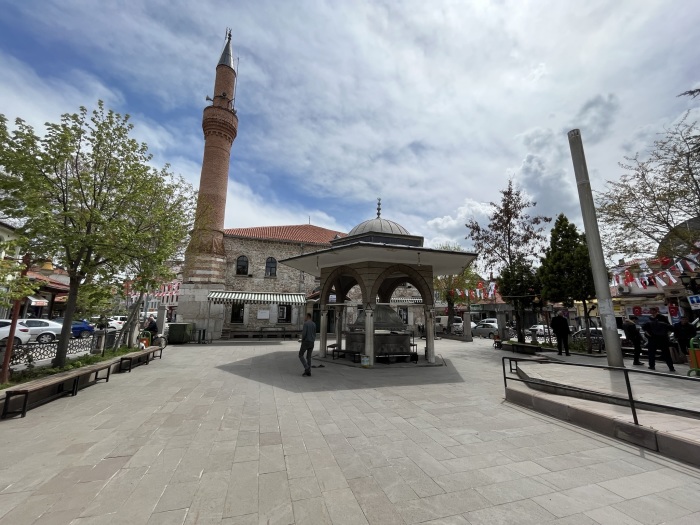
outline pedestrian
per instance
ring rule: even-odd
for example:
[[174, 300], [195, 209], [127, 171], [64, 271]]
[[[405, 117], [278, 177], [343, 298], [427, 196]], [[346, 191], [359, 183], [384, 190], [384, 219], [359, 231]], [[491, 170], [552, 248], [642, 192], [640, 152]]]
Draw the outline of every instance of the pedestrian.
[[145, 331], [147, 331], [151, 333], [151, 342], [155, 338], [158, 332], [157, 322], [156, 321], [153, 315], [150, 315], [148, 319], [145, 324], [146, 324]]
[[312, 321], [312, 317], [309, 312], [306, 316], [306, 320], [303, 325], [301, 337], [301, 344], [299, 352], [299, 358], [305, 370], [302, 376], [311, 376], [311, 356], [313, 351], [316, 333], [316, 324]]
[[565, 355], [570, 356], [569, 347], [569, 339], [570, 329], [567, 318], [564, 315], [564, 311], [560, 310], [556, 316], [551, 321], [550, 325], [557, 339], [558, 355], [562, 355], [562, 350], [565, 350]]
[[676, 339], [678, 343], [679, 349], [682, 355], [687, 355], [690, 339], [696, 336], [697, 332], [695, 325], [691, 324], [687, 316], [683, 316], [679, 323], [674, 324], [673, 331]]
[[656, 353], [657, 349], [661, 350], [661, 357], [666, 363], [670, 372], [675, 372], [669, 349], [669, 332], [673, 331], [673, 328], [666, 317], [660, 314], [658, 308], [652, 307], [650, 310], [651, 318], [642, 326], [649, 340], [648, 347], [648, 358], [649, 364], [648, 369], [655, 370]]
[[626, 339], [633, 345], [634, 351], [634, 358], [633, 365], [645, 365], [640, 360], [642, 340], [641, 334], [636, 323], [639, 317], [631, 315], [626, 319], [624, 320], [622, 326]]

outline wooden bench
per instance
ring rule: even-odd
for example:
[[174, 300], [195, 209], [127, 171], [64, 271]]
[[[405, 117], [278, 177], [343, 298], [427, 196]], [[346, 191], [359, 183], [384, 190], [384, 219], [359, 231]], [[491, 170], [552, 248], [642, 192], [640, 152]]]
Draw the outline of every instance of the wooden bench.
[[[114, 359], [48, 376], [43, 378], [6, 389], [5, 398], [1, 419], [19, 414], [24, 418], [28, 409], [48, 402], [59, 397], [66, 395], [76, 396], [80, 387], [82, 379], [87, 377], [87, 381], [83, 381], [83, 386], [103, 380], [108, 383], [110, 377], [112, 365], [118, 361]], [[23, 397], [20, 409], [11, 409], [13, 398]], [[35, 401], [30, 404], [30, 395], [46, 390], [46, 395], [41, 396]], [[101, 378], [99, 373], [106, 370], [106, 374]], [[91, 378], [94, 373], [94, 379]]]
[[340, 351], [342, 352], [344, 357], [351, 356], [353, 364], [354, 363], [360, 363], [361, 361], [361, 356], [363, 355], [360, 351], [342, 350]]
[[119, 363], [119, 372], [125, 372], [123, 371], [131, 372], [133, 366], [137, 366], [140, 364], [149, 364], [150, 361], [156, 358], [162, 359], [162, 353], [163, 349], [157, 346], [150, 346], [145, 349], [130, 353], [121, 357]]
[[327, 352], [331, 352], [333, 360], [337, 359], [341, 357], [345, 357], [346, 351], [341, 348], [339, 348], [339, 344], [337, 343], [328, 344], [326, 348]]
[[409, 362], [413, 362], [418, 363], [418, 352], [410, 352], [408, 353], [387, 353], [376, 355], [375, 359], [387, 358], [387, 364], [391, 364], [391, 357], [409, 357]]

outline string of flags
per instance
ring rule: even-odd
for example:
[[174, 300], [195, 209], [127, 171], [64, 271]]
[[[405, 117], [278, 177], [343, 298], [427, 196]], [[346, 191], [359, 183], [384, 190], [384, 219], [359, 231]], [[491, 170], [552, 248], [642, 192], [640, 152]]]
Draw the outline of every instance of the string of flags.
[[[162, 284], [157, 290], [148, 294], [156, 297], [161, 298], [175, 297], [179, 295], [180, 282], [172, 281], [174, 282]], [[134, 300], [138, 298], [139, 294], [130, 293], [131, 300]]]
[[622, 285], [627, 286], [635, 286], [641, 289], [646, 289], [649, 287], [656, 287], [661, 288], [678, 282], [677, 278], [685, 271], [695, 272], [699, 265], [698, 260], [698, 254], [691, 254], [684, 258], [680, 258], [676, 260], [666, 257], [655, 259], [652, 262], [659, 265], [664, 269], [654, 271], [649, 266], [646, 260], [636, 261], [630, 264], [638, 264], [641, 270], [636, 277], [627, 267], [616, 267], [611, 270], [611, 277], [610, 286], [614, 287]]
[[472, 300], [478, 299], [493, 298], [497, 290], [495, 282], [490, 282], [487, 287], [482, 281], [478, 281], [476, 289], [455, 289], [450, 291], [450, 295], [467, 298], [468, 297]]

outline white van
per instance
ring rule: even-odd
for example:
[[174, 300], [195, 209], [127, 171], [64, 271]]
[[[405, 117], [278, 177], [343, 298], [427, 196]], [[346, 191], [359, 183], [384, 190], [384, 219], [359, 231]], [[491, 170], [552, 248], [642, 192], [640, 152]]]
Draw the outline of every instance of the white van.
[[[436, 316], [435, 321], [435, 325], [436, 331], [440, 331], [447, 334], [448, 326], [449, 316], [443, 315], [445, 316]], [[464, 327], [462, 318], [458, 316], [454, 316], [452, 323], [452, 333], [457, 333], [455, 334], [463, 333]]]

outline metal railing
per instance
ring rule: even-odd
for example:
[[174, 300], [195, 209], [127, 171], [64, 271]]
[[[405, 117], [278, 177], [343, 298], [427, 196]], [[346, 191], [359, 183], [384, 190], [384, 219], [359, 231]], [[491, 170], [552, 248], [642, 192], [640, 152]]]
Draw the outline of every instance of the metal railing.
[[[601, 365], [595, 365], [519, 357], [503, 356], [502, 361], [502, 366], [504, 386], [507, 390], [509, 380], [540, 386], [554, 387], [575, 392], [593, 394], [616, 402], [616, 404], [630, 407], [635, 425], [639, 425], [637, 411], [637, 405], [656, 411], [664, 410], [668, 412], [675, 412], [682, 416], [700, 419], [700, 411], [652, 402], [634, 398], [630, 377], [630, 373], [657, 376], [683, 381], [700, 382], [700, 378], [668, 374], [654, 371], [633, 369]], [[617, 395], [558, 383], [554, 384], [550, 381], [546, 382], [528, 379], [508, 377], [506, 373], [506, 360], [509, 360], [509, 373], [517, 374], [519, 362], [523, 361], [538, 364], [551, 364], [575, 367], [617, 371], [622, 372], [627, 392], [627, 398]]]
[[[14, 366], [21, 365], [26, 365], [41, 360], [52, 359], [56, 356], [59, 342], [55, 341], [50, 343], [35, 343], [35, 342], [19, 345], [13, 348], [10, 364]], [[84, 353], [88, 353], [92, 351], [97, 339], [93, 336], [86, 338], [71, 339], [68, 344], [67, 355]]]

